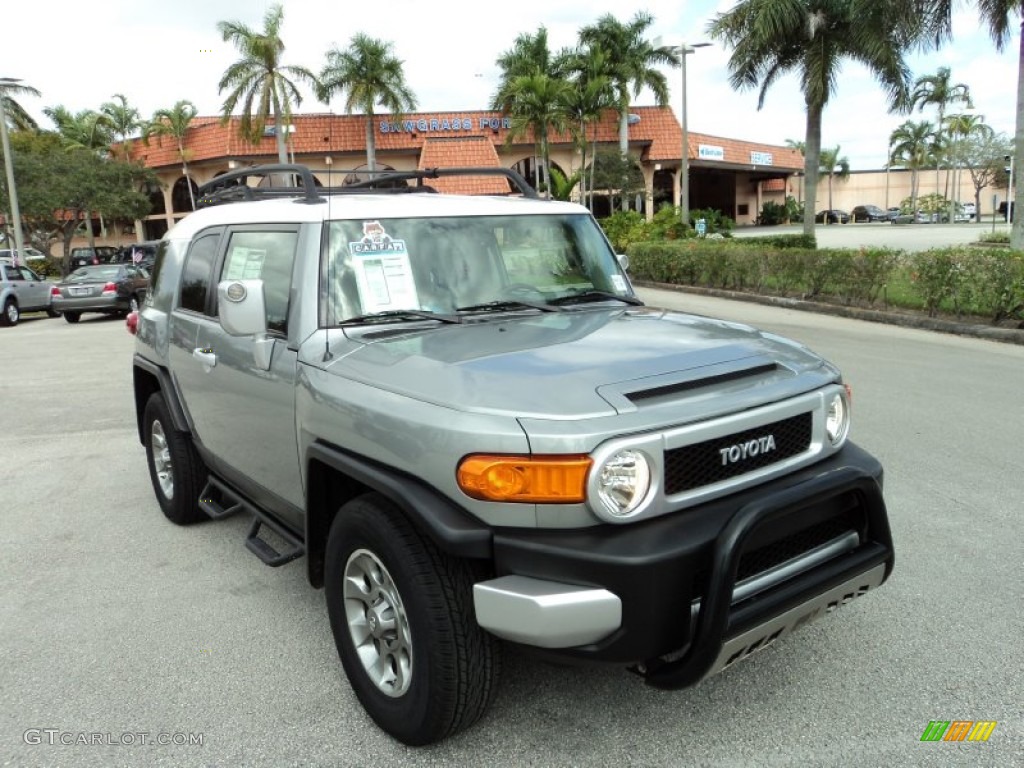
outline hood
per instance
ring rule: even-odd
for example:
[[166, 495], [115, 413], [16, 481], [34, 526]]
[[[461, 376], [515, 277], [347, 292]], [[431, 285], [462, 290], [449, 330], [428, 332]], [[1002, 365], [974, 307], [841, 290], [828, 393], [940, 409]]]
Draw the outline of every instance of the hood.
[[[637, 401], [708, 386], [732, 385], [745, 378], [795, 379], [802, 373], [816, 370], [832, 380], [839, 374], [823, 360], [795, 342], [742, 325], [660, 309], [632, 308], [625, 310], [592, 309], [540, 314], [491, 316], [462, 324], [410, 329], [346, 328], [345, 349], [333, 349], [336, 355], [328, 370], [408, 397], [466, 411], [509, 414], [517, 417], [576, 419], [603, 416], [634, 409]], [[797, 388], [800, 392], [823, 383], [820, 374], [812, 385]]]

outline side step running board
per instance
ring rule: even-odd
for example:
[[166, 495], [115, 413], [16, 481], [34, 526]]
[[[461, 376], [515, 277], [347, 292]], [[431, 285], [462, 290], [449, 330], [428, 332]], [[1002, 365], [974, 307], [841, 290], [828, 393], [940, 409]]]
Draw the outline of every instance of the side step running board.
[[208, 477], [207, 483], [200, 495], [198, 505], [201, 510], [214, 520], [225, 518], [239, 511], [246, 509], [246, 505], [232, 492], [213, 477]]
[[[212, 519], [222, 519], [241, 511], [252, 513], [253, 519], [245, 543], [246, 548], [255, 555], [265, 564], [271, 567], [278, 567], [305, 555], [305, 544], [291, 531], [267, 517], [263, 512], [249, 503], [228, 487], [211, 475], [199, 497], [198, 507]], [[279, 543], [273, 545], [259, 535], [263, 526], [267, 527]]]
[[[246, 547], [263, 562], [270, 567], [278, 567], [288, 563], [305, 554], [304, 544], [288, 531], [270, 520], [256, 516], [253, 520], [245, 543]], [[287, 545], [280, 551], [265, 540], [259, 537], [260, 529], [264, 524]]]

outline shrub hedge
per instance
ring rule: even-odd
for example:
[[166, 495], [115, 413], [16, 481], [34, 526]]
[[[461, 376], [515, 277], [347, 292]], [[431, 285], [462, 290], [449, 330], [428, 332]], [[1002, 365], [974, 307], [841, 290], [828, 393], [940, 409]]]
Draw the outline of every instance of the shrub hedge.
[[[924, 308], [933, 317], [939, 311], [988, 317], [994, 325], [1006, 319], [1024, 319], [1024, 253], [997, 248], [957, 247], [936, 249], [914, 254], [888, 248], [824, 249], [806, 248], [807, 238], [799, 234], [717, 241], [690, 239], [681, 241], [633, 242], [628, 249], [631, 276], [639, 280], [751, 292], [842, 303], [846, 305], [872, 307], [883, 297], [887, 305]], [[893, 284], [906, 285], [909, 296], [886, 291]]]

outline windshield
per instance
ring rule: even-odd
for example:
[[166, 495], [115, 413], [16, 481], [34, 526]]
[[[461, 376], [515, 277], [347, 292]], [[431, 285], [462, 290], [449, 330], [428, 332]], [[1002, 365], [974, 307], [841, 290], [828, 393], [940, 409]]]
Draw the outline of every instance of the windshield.
[[327, 324], [333, 324], [374, 313], [413, 310], [441, 313], [481, 310], [494, 301], [496, 309], [509, 309], [508, 302], [544, 303], [567, 296], [597, 291], [615, 296], [632, 297], [632, 292], [616, 258], [593, 219], [587, 214], [561, 214], [332, 221], [326, 233], [323, 282], [327, 295]]
[[104, 280], [108, 281], [117, 279], [120, 270], [120, 266], [86, 266], [76, 270], [69, 276], [68, 280], [72, 282], [95, 281]]

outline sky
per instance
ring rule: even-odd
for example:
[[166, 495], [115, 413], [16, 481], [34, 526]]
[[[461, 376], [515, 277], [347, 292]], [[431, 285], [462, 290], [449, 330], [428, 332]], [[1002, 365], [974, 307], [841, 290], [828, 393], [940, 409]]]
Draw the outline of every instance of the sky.
[[[224, 71], [240, 54], [217, 34], [217, 21], [239, 21], [259, 30], [271, 0], [110, 0], [84, 5], [63, 0], [6, 3], [0, 47], [0, 77], [19, 78], [43, 95], [17, 99], [45, 127], [53, 127], [42, 109], [60, 104], [73, 111], [96, 108], [119, 92], [146, 117], [182, 98], [194, 102], [201, 115], [220, 115], [224, 96], [216, 87]], [[649, 32], [666, 44], [710, 42], [705, 30], [714, 16], [734, 6], [733, 0], [641, 0], [636, 4], [604, 0], [506, 0], [447, 2], [440, 0], [386, 0], [379, 2], [283, 0], [284, 61], [320, 72], [329, 48], [344, 49], [357, 31], [392, 43], [421, 111], [463, 111], [487, 109], [500, 75], [494, 60], [511, 47], [517, 35], [546, 27], [552, 51], [575, 44], [579, 29], [609, 12], [625, 23], [639, 9], [655, 17]], [[779, 80], [768, 92], [763, 109], [757, 110], [757, 91], [735, 92], [728, 83], [728, 50], [716, 43], [687, 57], [687, 120], [689, 131], [778, 145], [805, 138], [805, 114], [798, 82], [791, 76]], [[953, 82], [969, 85], [977, 113], [998, 132], [1013, 136], [1019, 38], [1015, 35], [999, 53], [980, 23], [972, 2], [961, 2], [954, 19], [954, 40], [939, 50], [909, 58], [914, 77], [934, 74], [941, 65], [951, 67]], [[889, 114], [882, 89], [859, 64], [845, 63], [823, 118], [822, 147], [839, 147], [855, 172], [884, 166], [889, 133], [906, 119], [935, 121], [934, 108], [907, 116]], [[296, 113], [344, 112], [339, 96], [326, 106], [307, 93]], [[681, 70], [666, 68], [671, 106], [678, 118], [682, 103]], [[654, 105], [653, 95], [646, 91], [633, 101], [637, 105]]]

